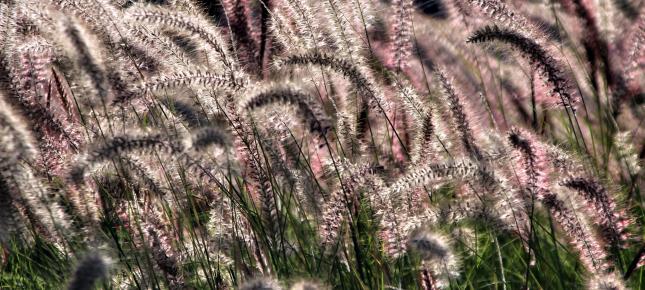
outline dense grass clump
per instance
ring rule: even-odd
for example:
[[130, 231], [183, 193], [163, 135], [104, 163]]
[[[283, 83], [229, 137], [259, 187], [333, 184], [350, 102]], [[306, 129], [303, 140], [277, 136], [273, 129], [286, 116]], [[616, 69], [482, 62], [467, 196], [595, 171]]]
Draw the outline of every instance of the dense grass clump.
[[359, 0], [0, 0], [0, 289], [641, 289], [645, 288], [644, 206], [642, 198], [644, 143], [645, 3], [641, 1]]

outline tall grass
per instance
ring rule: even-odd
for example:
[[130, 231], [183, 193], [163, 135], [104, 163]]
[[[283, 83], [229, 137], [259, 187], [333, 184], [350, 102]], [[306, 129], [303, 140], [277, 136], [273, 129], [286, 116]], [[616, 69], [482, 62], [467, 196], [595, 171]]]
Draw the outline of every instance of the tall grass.
[[176, 0], [0, 0], [0, 289], [644, 289], [645, 269], [643, 179], [641, 164], [645, 155], [643, 116], [645, 9], [644, 1], [352, 0], [232, 0], [210, 1]]

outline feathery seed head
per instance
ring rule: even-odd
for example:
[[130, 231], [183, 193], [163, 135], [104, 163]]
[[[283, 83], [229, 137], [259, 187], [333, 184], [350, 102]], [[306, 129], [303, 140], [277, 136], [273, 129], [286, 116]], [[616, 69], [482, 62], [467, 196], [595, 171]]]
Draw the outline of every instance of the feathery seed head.
[[435, 281], [438, 288], [443, 288], [448, 287], [451, 281], [459, 276], [460, 266], [458, 259], [453, 250], [448, 238], [441, 234], [421, 229], [412, 235], [409, 241], [410, 247], [420, 254], [423, 261], [423, 267], [428, 270]]
[[535, 139], [533, 135], [519, 128], [512, 128], [509, 132], [508, 138], [511, 146], [520, 152], [522, 162], [523, 170], [518, 171], [519, 181], [534, 195], [540, 195], [549, 185], [548, 177], [552, 170], [546, 159], [547, 154], [542, 143]]
[[326, 135], [328, 130], [331, 128], [331, 121], [320, 104], [316, 102], [309, 96], [303, 92], [286, 87], [275, 87], [263, 92], [261, 92], [249, 98], [242, 107], [248, 110], [254, 110], [276, 102], [285, 103], [296, 107], [298, 112], [309, 126], [309, 130], [318, 133], [322, 138]]
[[205, 71], [182, 71], [167, 75], [158, 76], [133, 87], [133, 91], [137, 92], [140, 94], [151, 92], [156, 92], [179, 88], [180, 87], [191, 87], [193, 86], [208, 89], [220, 88], [235, 92], [241, 90], [245, 85], [245, 80], [236, 78], [232, 75], [221, 75], [215, 74]]
[[477, 144], [475, 144], [476, 136], [473, 132], [473, 127], [471, 126], [465, 105], [466, 100], [461, 97], [456, 91], [445, 70], [438, 67], [435, 69], [435, 73], [443, 89], [446, 106], [450, 111], [452, 118], [452, 122], [463, 145], [465, 150], [470, 156], [476, 160], [480, 160], [483, 158], [481, 150]]
[[72, 290], [88, 290], [93, 289], [97, 281], [103, 278], [107, 278], [110, 266], [112, 263], [109, 258], [97, 253], [93, 253], [87, 255], [76, 268], [74, 275], [67, 289]]
[[449, 254], [449, 246], [447, 238], [442, 235], [436, 234], [426, 230], [420, 230], [411, 236], [409, 241], [410, 247], [418, 253], [424, 260], [442, 260], [447, 258]]
[[226, 146], [230, 145], [230, 141], [225, 132], [219, 128], [215, 127], [202, 127], [197, 130], [193, 133], [191, 145], [192, 148], [199, 151], [213, 144], [221, 146]]
[[604, 274], [602, 275], [598, 275], [592, 278], [591, 280], [587, 282], [587, 289], [592, 290], [623, 290], [627, 289], [624, 284], [621, 278], [616, 276], [615, 274]]
[[541, 38], [546, 39], [542, 33], [540, 33], [541, 30], [521, 13], [513, 10], [509, 5], [498, 0], [460, 0], [478, 8], [482, 12], [495, 21], [503, 25], [525, 33], [533, 37], [537, 41], [541, 41]]
[[260, 278], [256, 278], [246, 282], [238, 288], [241, 290], [278, 290], [283, 289], [277, 281], [272, 278], [266, 277], [262, 277]]
[[323, 53], [315, 51], [308, 53], [291, 55], [275, 61], [273, 66], [278, 70], [287, 66], [299, 66], [314, 65], [329, 69], [339, 74], [348, 79], [359, 93], [361, 97], [369, 102], [371, 107], [376, 109], [382, 112], [386, 112], [391, 109], [392, 105], [384, 99], [382, 93], [378, 91], [376, 86], [366, 73], [367, 69], [354, 63], [350, 60], [337, 57], [328, 53]]
[[601, 184], [594, 180], [577, 177], [564, 180], [561, 185], [575, 190], [580, 193], [585, 200], [589, 208], [589, 212], [593, 214], [594, 221], [601, 227], [603, 236], [614, 246], [619, 248], [624, 238], [626, 227], [629, 223], [629, 219], [622, 216], [618, 210], [614, 200], [607, 190]]
[[199, 13], [190, 14], [180, 11], [175, 11], [159, 8], [152, 5], [138, 5], [140, 6], [128, 8], [126, 15], [127, 19], [141, 23], [146, 23], [158, 25], [166, 29], [172, 30], [183, 31], [199, 37], [205, 45], [204, 50], [208, 52], [209, 63], [216, 64], [222, 64], [231, 73], [237, 71], [237, 64], [229, 54], [229, 49], [223, 40], [218, 29]]
[[479, 43], [497, 41], [509, 44], [515, 49], [519, 51], [523, 57], [527, 59], [546, 79], [553, 87], [553, 96], [560, 98], [559, 103], [565, 107], [575, 111], [575, 106], [579, 100], [576, 92], [572, 89], [570, 77], [565, 72], [562, 65], [547, 48], [528, 37], [512, 29], [494, 26], [487, 26], [476, 31], [468, 38], [467, 42], [472, 43]]
[[328, 289], [316, 283], [309, 281], [307, 281], [303, 280], [296, 283], [291, 286], [290, 290], [321, 290]]
[[66, 50], [74, 60], [79, 69], [85, 73], [89, 83], [87, 86], [93, 90], [101, 103], [108, 104], [111, 97], [111, 93], [108, 84], [108, 78], [100, 57], [100, 51], [91, 45], [98, 42], [92, 39], [84, 30], [80, 25], [71, 18], [62, 16], [60, 20], [60, 25], [61, 35], [65, 36], [61, 40], [64, 42]]
[[180, 142], [173, 140], [167, 140], [162, 134], [136, 135], [132, 134], [119, 136], [109, 139], [104, 142], [99, 142], [95, 144], [82, 155], [78, 159], [78, 164], [74, 166], [70, 169], [69, 176], [70, 180], [75, 184], [82, 184], [86, 173], [89, 169], [93, 168], [107, 160], [118, 157], [122, 154], [136, 152], [147, 154], [158, 152], [168, 154], [179, 153], [185, 150], [185, 145]]
[[391, 56], [390, 65], [398, 70], [405, 69], [408, 65], [408, 59], [412, 53], [413, 42], [412, 20], [412, 16], [414, 9], [414, 0], [395, 0], [390, 4], [393, 8], [391, 31], [391, 45], [390, 52]]

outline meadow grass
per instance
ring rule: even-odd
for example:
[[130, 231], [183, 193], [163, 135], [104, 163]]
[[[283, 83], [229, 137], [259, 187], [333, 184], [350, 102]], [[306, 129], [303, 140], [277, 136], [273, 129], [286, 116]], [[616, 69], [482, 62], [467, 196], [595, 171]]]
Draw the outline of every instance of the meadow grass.
[[645, 262], [642, 160], [644, 156], [643, 110], [645, 18], [643, 1], [527, 1], [465, 0], [443, 1], [311, 0], [133, 1], [108, 0], [0, 0], [0, 289], [409, 289], [645, 289]]

